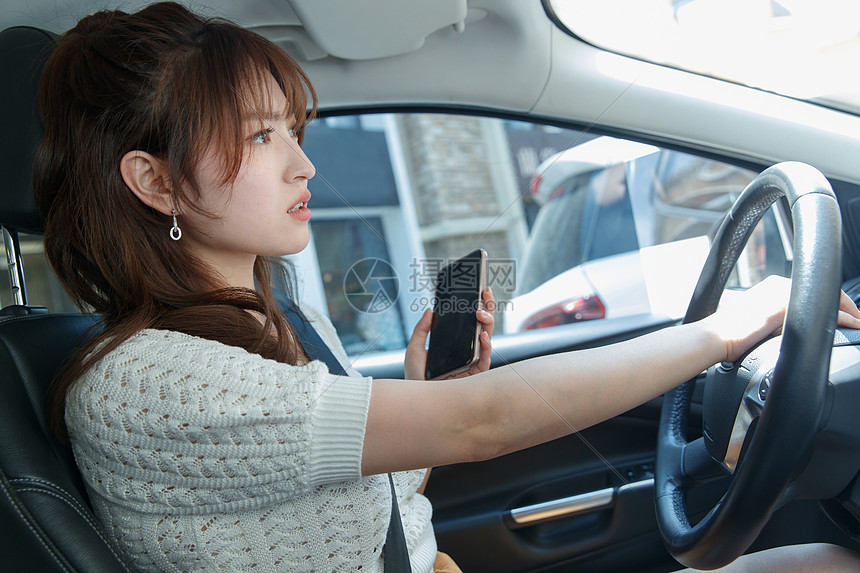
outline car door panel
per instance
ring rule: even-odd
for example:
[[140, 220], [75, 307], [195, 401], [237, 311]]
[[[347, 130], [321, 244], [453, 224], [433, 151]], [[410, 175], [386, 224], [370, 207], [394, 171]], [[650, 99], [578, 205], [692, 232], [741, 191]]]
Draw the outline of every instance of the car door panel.
[[[618, 553], [615, 558], [620, 566], [625, 550], [635, 557], [640, 566], [665, 561], [666, 556], [656, 530], [653, 503], [654, 445], [656, 441], [656, 420], [650, 412], [632, 412], [564, 438], [490, 461], [441, 467], [433, 470], [426, 492], [434, 505], [434, 524], [441, 549], [450, 552], [466, 571], [530, 571], [541, 567], [578, 560], [590, 561], [609, 549]], [[599, 499], [596, 507], [583, 509], [564, 517], [527, 524], [516, 524], [511, 516], [511, 511], [576, 496], [599, 495], [606, 492], [610, 499]], [[656, 547], [649, 558], [644, 558], [642, 545]]]

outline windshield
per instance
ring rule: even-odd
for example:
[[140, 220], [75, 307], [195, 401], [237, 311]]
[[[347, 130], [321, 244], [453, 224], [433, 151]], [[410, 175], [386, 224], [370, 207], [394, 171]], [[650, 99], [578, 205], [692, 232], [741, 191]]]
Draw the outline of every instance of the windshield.
[[860, 59], [860, 2], [850, 0], [550, 0], [550, 6], [561, 23], [573, 34], [599, 47], [651, 61], [842, 109], [856, 114], [860, 113], [860, 70], [856, 67]]

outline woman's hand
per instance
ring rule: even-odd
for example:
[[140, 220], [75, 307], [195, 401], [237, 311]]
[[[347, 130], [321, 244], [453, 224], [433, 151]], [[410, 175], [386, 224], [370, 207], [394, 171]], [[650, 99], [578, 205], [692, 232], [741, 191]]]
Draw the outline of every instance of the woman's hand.
[[[424, 380], [427, 356], [426, 343], [430, 330], [432, 319], [432, 312], [428, 309], [424, 313], [415, 328], [406, 348], [404, 370], [405, 379], [413, 380]], [[480, 349], [478, 362], [469, 370], [456, 376], [455, 379], [481, 372], [489, 369], [491, 354], [491, 338], [494, 326], [493, 312], [495, 307], [494, 297], [490, 288], [486, 287], [482, 292], [482, 308], [476, 311], [477, 320], [482, 325], [482, 331], [479, 337]]]
[[461, 378], [481, 372], [487, 371], [490, 367], [492, 348], [491, 343], [491, 339], [494, 327], [494, 318], [493, 314], [495, 307], [495, 301], [492, 291], [488, 286], [482, 292], [483, 308], [477, 311], [477, 318], [482, 327], [482, 331], [479, 337], [480, 348], [479, 353], [479, 359], [473, 367], [468, 370], [453, 377], [454, 378]]
[[[782, 277], [771, 276], [743, 293], [738, 293], [724, 299], [716, 313], [702, 320], [711, 326], [726, 345], [726, 361], [735, 361], [757, 343], [781, 328], [783, 324], [790, 291], [790, 280]], [[842, 292], [836, 326], [856, 329], [860, 328], [860, 312], [854, 303], [846, 293]]]

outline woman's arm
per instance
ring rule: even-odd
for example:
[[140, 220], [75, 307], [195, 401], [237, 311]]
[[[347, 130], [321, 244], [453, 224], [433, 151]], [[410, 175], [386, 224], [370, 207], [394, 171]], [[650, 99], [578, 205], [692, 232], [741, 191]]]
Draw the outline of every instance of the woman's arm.
[[[717, 362], [736, 359], [755, 343], [782, 326], [789, 282], [768, 279], [703, 321], [664, 329], [635, 339], [603, 347], [529, 359], [453, 381], [438, 382], [391, 380], [374, 380], [362, 457], [362, 471], [364, 475], [491, 458], [567, 435], [614, 416], [658, 396], [693, 377]], [[840, 306], [839, 325], [860, 328], [860, 312], [844, 294]]]
[[696, 375], [725, 356], [725, 345], [705, 324], [696, 323], [667, 329], [629, 341], [598, 348], [530, 359], [457, 380], [438, 382], [390, 380], [375, 380], [373, 384], [362, 461], [362, 471], [364, 475], [486, 459], [548, 441], [579, 430], [616, 415], [659, 395]]

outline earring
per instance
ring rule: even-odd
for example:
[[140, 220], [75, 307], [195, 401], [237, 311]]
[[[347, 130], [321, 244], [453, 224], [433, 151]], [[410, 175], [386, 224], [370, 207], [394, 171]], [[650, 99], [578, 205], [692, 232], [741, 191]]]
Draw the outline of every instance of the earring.
[[171, 240], [177, 241], [181, 238], [182, 234], [181, 230], [178, 225], [176, 215], [175, 209], [172, 209], [173, 225], [169, 232]]

